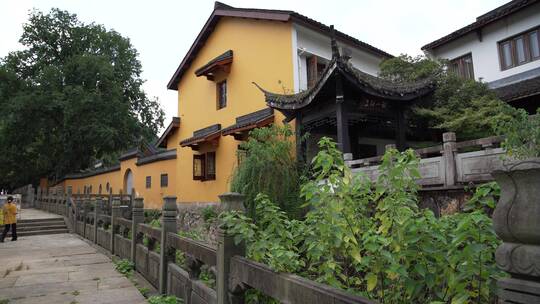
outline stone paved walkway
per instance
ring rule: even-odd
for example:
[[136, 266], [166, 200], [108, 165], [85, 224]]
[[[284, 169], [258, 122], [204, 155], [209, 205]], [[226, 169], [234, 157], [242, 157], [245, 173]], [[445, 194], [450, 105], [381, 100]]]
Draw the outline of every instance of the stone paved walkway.
[[133, 304], [146, 303], [145, 299], [129, 280], [116, 271], [110, 259], [106, 256], [75, 235], [69, 234], [59, 234], [55, 235], [46, 235], [22, 237], [16, 242], [10, 242], [0, 243], [0, 303], [16, 304], [21, 303], [29, 304], [66, 303], [70, 304], [97, 303]]
[[51, 213], [46, 212], [38, 209], [29, 208], [25, 208], [20, 210], [19, 211], [18, 219], [31, 220], [40, 219], [61, 218], [62, 218], [62, 216]]

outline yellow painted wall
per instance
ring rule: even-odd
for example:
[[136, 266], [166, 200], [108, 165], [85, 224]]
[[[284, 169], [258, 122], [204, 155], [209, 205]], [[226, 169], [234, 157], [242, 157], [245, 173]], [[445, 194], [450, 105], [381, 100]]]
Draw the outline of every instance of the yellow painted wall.
[[[161, 209], [164, 196], [176, 194], [176, 159], [160, 161], [138, 166], [136, 164], [136, 157], [128, 160], [121, 162], [121, 174], [122, 182], [128, 169], [132, 171], [133, 175], [133, 183], [137, 197], [143, 197], [145, 208], [154, 208]], [[161, 174], [168, 174], [168, 187], [160, 187], [160, 180]], [[151, 176], [151, 188], [147, 189], [146, 186], [146, 176]]]
[[[191, 137], [194, 131], [218, 123], [224, 128], [235, 123], [236, 117], [262, 109], [266, 107], [263, 94], [251, 83], [255, 82], [272, 92], [294, 91], [292, 54], [292, 27], [290, 23], [223, 17], [219, 22], [191, 65], [178, 84], [178, 109], [181, 122], [178, 141]], [[193, 154], [199, 153], [188, 147], [178, 147], [177, 170], [177, 199], [184, 202], [203, 201], [217, 201], [219, 194], [228, 191], [230, 179], [237, 161], [236, 153], [239, 142], [231, 136], [220, 137], [217, 149], [208, 145], [201, 147], [200, 152], [216, 149], [216, 181], [194, 181], [192, 175]], [[216, 82], [194, 75], [195, 70], [229, 49], [233, 50], [233, 61], [229, 75], [217, 75], [216, 80], [227, 77], [227, 107], [216, 110]], [[276, 123], [284, 118], [276, 111]]]
[[[72, 193], [84, 193], [84, 187], [92, 186], [92, 194], [97, 194], [101, 185], [103, 194], [109, 193], [106, 190], [106, 184], [109, 183], [113, 193], [117, 195], [121, 191], [126, 194], [126, 189], [124, 189], [124, 177], [128, 169], [131, 170], [133, 175], [133, 184], [136, 196], [144, 198], [145, 208], [161, 208], [164, 196], [176, 194], [176, 159], [166, 160], [150, 163], [138, 166], [136, 164], [137, 158], [131, 158], [121, 162], [121, 166], [120, 170], [115, 171], [79, 179], [66, 179], [62, 184], [65, 190], [70, 186], [72, 187]], [[168, 187], [161, 187], [160, 183], [161, 179], [161, 174], [168, 174]], [[146, 176], [151, 176], [151, 188], [146, 189]]]
[[77, 179], [65, 179], [64, 186], [66, 190], [70, 185], [72, 188], [72, 193], [75, 194], [80, 193], [84, 193], [84, 187], [92, 186], [92, 193], [97, 194], [99, 191], [99, 186], [102, 185], [102, 194], [108, 193], [106, 189], [106, 184], [109, 183], [114, 193], [118, 193], [118, 190], [121, 189], [123, 182], [120, 176], [120, 170], [93, 176]]

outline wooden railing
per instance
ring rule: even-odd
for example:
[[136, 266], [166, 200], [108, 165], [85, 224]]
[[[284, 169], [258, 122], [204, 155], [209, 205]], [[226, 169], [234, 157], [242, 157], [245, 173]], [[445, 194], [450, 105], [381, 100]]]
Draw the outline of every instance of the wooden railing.
[[[176, 197], [165, 197], [160, 228], [156, 228], [144, 223], [144, 203], [142, 198], [130, 199], [132, 203], [129, 216], [125, 216], [122, 205], [128, 200], [122, 196], [76, 195], [72, 196], [56, 191], [43, 191], [39, 190], [35, 204], [38, 208], [65, 216], [71, 231], [95, 243], [118, 257], [131, 260], [135, 264], [135, 269], [163, 294], [174, 295], [183, 299], [185, 303], [222, 304], [243, 303], [247, 289], [253, 288], [284, 303], [313, 303], [330, 304], [375, 303], [367, 299], [291, 274], [274, 272], [266, 265], [252, 261], [244, 257], [244, 246], [235, 244], [233, 236], [219, 228], [217, 233], [218, 247], [214, 248], [204, 243], [177, 235], [177, 215]], [[220, 196], [224, 210], [231, 210], [243, 205], [243, 196], [231, 193]], [[199, 276], [203, 267], [216, 275], [215, 288], [205, 284]], [[177, 253], [181, 253], [185, 258], [185, 262], [180, 264], [175, 259]]]
[[[503, 137], [490, 137], [460, 142], [456, 142], [456, 138], [455, 133], [449, 132], [443, 134], [443, 144], [425, 148], [413, 150], [421, 158], [419, 166], [421, 177], [417, 182], [425, 189], [449, 189], [462, 187], [470, 183], [479, 183], [493, 180], [491, 172], [502, 167], [503, 158], [505, 151], [500, 147]], [[346, 155], [346, 164], [356, 173], [360, 173], [364, 174], [374, 181], [378, 178], [379, 174], [378, 166], [382, 160], [382, 156], [378, 156], [362, 159], [352, 160]], [[387, 149], [395, 147], [392, 145], [388, 145]]]

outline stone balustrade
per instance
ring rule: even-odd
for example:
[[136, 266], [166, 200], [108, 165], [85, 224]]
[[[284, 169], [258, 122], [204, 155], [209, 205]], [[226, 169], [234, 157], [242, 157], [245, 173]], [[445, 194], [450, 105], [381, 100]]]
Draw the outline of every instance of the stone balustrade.
[[[136, 270], [162, 294], [174, 295], [183, 299], [186, 304], [224, 304], [243, 303], [246, 290], [251, 288], [259, 290], [283, 303], [313, 303], [330, 304], [375, 303], [367, 299], [291, 274], [275, 272], [265, 265], [245, 258], [243, 244], [236, 245], [227, 231], [219, 229], [217, 234], [218, 244], [217, 249], [209, 245], [177, 234], [177, 209], [176, 197], [165, 197], [160, 229], [144, 223], [144, 203], [142, 198], [135, 198], [124, 195], [69, 195], [58, 192], [38, 189], [35, 202], [37, 208], [65, 216], [71, 231], [95, 243], [118, 257], [133, 261]], [[224, 193], [220, 198], [223, 210], [243, 210], [243, 196], [236, 193]], [[206, 285], [200, 276], [203, 267], [216, 275], [215, 287]], [[182, 263], [178, 263], [177, 258], [181, 254], [184, 258]]]

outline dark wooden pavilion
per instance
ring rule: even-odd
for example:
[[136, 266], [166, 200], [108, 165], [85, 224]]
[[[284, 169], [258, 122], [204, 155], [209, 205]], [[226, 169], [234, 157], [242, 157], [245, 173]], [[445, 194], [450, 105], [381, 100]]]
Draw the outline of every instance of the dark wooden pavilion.
[[338, 143], [343, 153], [352, 153], [354, 159], [374, 156], [382, 153], [386, 144], [394, 144], [400, 150], [419, 143], [438, 139], [437, 135], [407, 118], [407, 114], [413, 104], [430, 101], [435, 84], [432, 78], [413, 83], [398, 83], [379, 78], [355, 69], [349, 61], [351, 56], [341, 55], [334, 39], [332, 45], [333, 56], [320, 77], [310, 89], [291, 95], [278, 94], [266, 91], [257, 85], [265, 94], [267, 105], [283, 113], [286, 123], [295, 119], [296, 125], [297, 139], [302, 137], [308, 131], [310, 135], [308, 141], [301, 143], [297, 140], [299, 156], [310, 157], [317, 152], [316, 143], [321, 136], [333, 137]]

